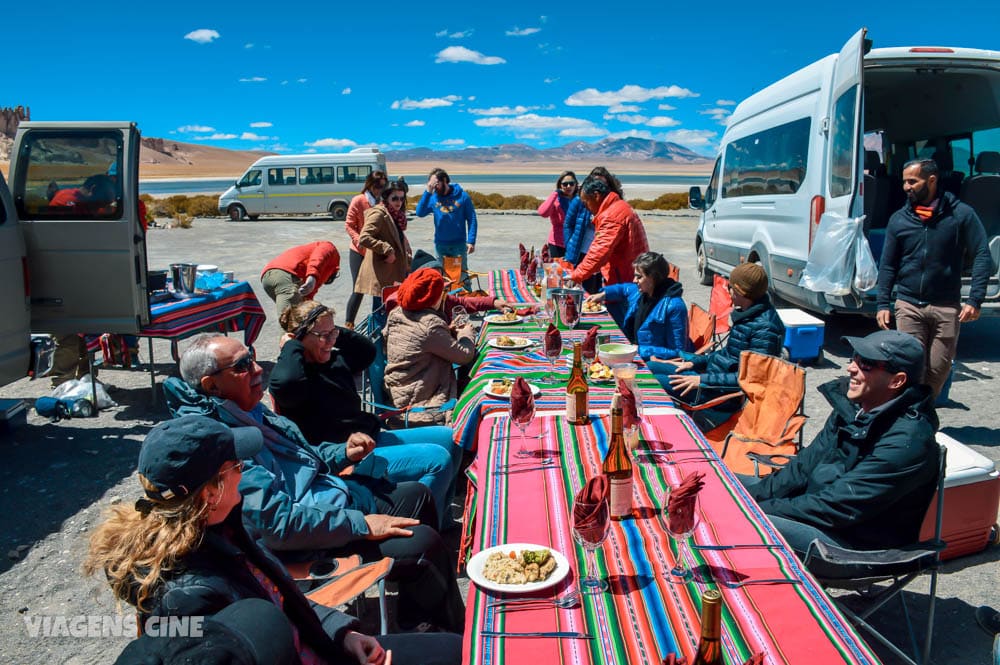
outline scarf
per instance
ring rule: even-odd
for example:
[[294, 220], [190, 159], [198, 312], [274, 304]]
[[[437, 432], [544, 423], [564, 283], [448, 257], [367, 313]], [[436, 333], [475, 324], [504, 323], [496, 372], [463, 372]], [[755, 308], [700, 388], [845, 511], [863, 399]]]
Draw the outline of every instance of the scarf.
[[637, 305], [632, 327], [630, 339], [634, 344], [637, 339], [639, 330], [655, 306], [665, 295], [673, 280], [668, 279], [656, 286], [652, 296], [641, 294]]
[[913, 209], [920, 219], [925, 222], [929, 220], [933, 215], [938, 204], [938, 199], [934, 199], [928, 206], [914, 205]]
[[386, 206], [390, 215], [393, 219], [401, 234], [405, 233], [407, 226], [406, 204], [405, 205], [405, 200], [398, 210], [394, 212], [390, 207]]

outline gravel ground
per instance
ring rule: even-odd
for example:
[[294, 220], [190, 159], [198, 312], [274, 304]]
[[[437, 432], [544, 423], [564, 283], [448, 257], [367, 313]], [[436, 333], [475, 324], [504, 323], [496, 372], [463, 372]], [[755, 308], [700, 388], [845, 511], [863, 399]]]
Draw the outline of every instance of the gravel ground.
[[[148, 373], [107, 369], [99, 375], [119, 405], [93, 418], [52, 423], [31, 413], [26, 426], [0, 439], [0, 663], [109, 663], [128, 641], [122, 637], [31, 637], [27, 621], [46, 616], [115, 615], [115, 604], [101, 579], [85, 579], [79, 571], [88, 536], [108, 504], [133, 501], [138, 496], [134, 465], [141, 439], [152, 425], [168, 416], [161, 400], [152, 404]], [[275, 359], [279, 332], [272, 306], [259, 287], [258, 275], [265, 262], [287, 247], [322, 238], [331, 239], [346, 255], [347, 241], [342, 226], [324, 218], [269, 218], [257, 222], [231, 223], [218, 219], [196, 219], [191, 229], [150, 229], [148, 240], [149, 265], [155, 269], [180, 260], [214, 264], [252, 282], [270, 317], [256, 345], [260, 359]], [[963, 327], [950, 402], [938, 411], [942, 430], [995, 461], [1000, 458], [996, 437], [1000, 386], [994, 379], [1000, 371], [999, 320], [983, 320]], [[989, 663], [990, 638], [977, 627], [972, 613], [978, 605], [996, 603], [998, 548], [992, 547], [982, 553], [946, 563], [940, 580], [933, 661], [940, 664], [966, 665]], [[485, 211], [480, 214], [480, 238], [470, 265], [479, 270], [510, 266], [516, 260], [516, 242], [540, 247], [546, 238], [547, 222], [530, 213]], [[680, 266], [688, 300], [708, 306], [708, 288], [695, 283], [693, 241], [697, 220], [690, 212], [643, 213], [651, 246]], [[824, 360], [807, 371], [806, 442], [819, 430], [830, 409], [814, 387], [843, 374], [849, 349], [838, 341], [843, 334], [865, 334], [873, 329], [872, 322], [854, 317], [827, 318]], [[0, 397], [33, 399], [48, 393], [47, 381], [22, 381], [0, 389]], [[341, 278], [321, 291], [319, 299], [342, 310], [350, 288], [346, 264]], [[412, 219], [408, 232], [413, 246], [432, 249], [430, 222]], [[154, 343], [158, 381], [174, 371], [166, 342]], [[918, 583], [905, 595], [915, 609], [921, 608], [928, 584]], [[899, 624], [899, 615], [891, 613], [879, 626]], [[144, 341], [141, 358], [148, 360]]]

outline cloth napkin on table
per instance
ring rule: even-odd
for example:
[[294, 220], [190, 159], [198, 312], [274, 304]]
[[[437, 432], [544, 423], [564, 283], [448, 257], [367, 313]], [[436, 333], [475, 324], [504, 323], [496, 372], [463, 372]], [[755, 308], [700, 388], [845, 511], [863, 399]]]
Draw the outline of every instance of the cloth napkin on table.
[[527, 273], [528, 267], [530, 260], [530, 256], [527, 250], [524, 245], [519, 243], [519, 268], [522, 275], [524, 275]]
[[544, 350], [546, 354], [562, 348], [562, 343], [561, 334], [554, 324], [550, 323], [544, 337]]
[[551, 257], [548, 245], [546, 242], [542, 247], [540, 254], [542, 263], [551, 263]]
[[539, 265], [539, 261], [538, 257], [532, 257], [529, 262], [525, 276], [525, 279], [528, 284], [534, 284], [537, 280], [537, 270]]
[[596, 358], [597, 337], [601, 327], [595, 325], [590, 328], [585, 335], [582, 344], [582, 356], [589, 358]]
[[[603, 532], [609, 517], [608, 503], [610, 491], [610, 485], [606, 475], [600, 474], [590, 478], [584, 486], [576, 496], [573, 505], [573, 526], [585, 540], [591, 541], [598, 540]], [[589, 531], [593, 533], [593, 538], [588, 536]]]
[[522, 377], [517, 377], [514, 382], [510, 395], [510, 401], [511, 417], [512, 421], [523, 423], [531, 418], [534, 411], [534, 399], [529, 383]]
[[744, 661], [743, 665], [763, 665], [764, 659], [764, 654], [761, 652], [751, 655], [746, 661]]
[[564, 322], [574, 321], [578, 320], [579, 316], [575, 299], [570, 297], [562, 298], [562, 313]]
[[638, 426], [641, 422], [638, 412], [635, 394], [624, 380], [618, 379], [617, 386], [620, 397], [620, 402], [623, 413], [623, 427], [627, 429]]
[[670, 530], [675, 533], [686, 533], [692, 530], [694, 523], [694, 512], [697, 496], [704, 485], [704, 472], [693, 472], [684, 477], [680, 484], [672, 489], [669, 496], [667, 510]]

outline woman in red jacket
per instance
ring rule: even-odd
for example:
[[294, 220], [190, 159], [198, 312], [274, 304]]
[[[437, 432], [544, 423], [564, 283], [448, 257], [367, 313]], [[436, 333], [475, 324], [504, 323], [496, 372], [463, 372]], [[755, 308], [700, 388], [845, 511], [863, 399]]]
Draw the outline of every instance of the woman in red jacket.
[[[349, 206], [345, 223], [345, 229], [351, 240], [349, 256], [349, 265], [352, 281], [352, 287], [356, 283], [358, 274], [363, 261], [365, 250], [359, 244], [359, 239], [364, 223], [365, 211], [379, 203], [381, 192], [388, 180], [386, 173], [380, 170], [374, 170], [367, 176], [362, 192], [354, 197]], [[353, 287], [346, 306], [346, 319], [345, 328], [354, 329], [355, 320], [363, 298], [363, 294], [354, 292]]]

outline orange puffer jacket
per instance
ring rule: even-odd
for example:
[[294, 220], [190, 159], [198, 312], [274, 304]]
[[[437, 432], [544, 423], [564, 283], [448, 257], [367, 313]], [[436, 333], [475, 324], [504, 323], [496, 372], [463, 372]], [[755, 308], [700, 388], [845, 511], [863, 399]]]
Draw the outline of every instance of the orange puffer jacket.
[[615, 193], [611, 192], [604, 199], [597, 214], [593, 220], [595, 228], [595, 237], [585, 256], [571, 273], [571, 279], [579, 284], [601, 270], [606, 285], [632, 281], [634, 272], [632, 264], [636, 257], [650, 250], [642, 221], [633, 209]]

